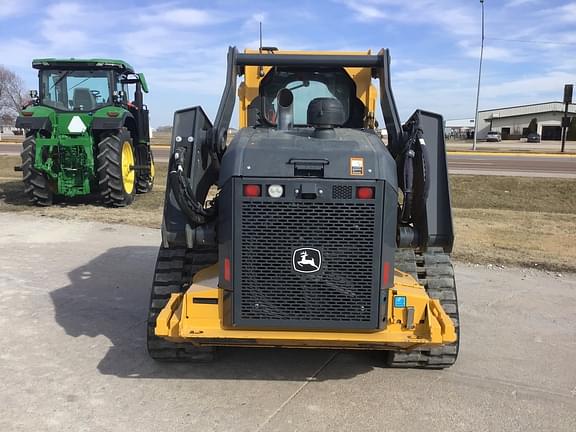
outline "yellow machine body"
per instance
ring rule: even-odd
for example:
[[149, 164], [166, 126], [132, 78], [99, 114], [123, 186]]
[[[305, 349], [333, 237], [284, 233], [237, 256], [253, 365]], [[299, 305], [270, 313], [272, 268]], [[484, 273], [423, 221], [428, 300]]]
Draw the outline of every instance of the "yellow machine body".
[[[437, 300], [429, 297], [424, 288], [409, 275], [396, 270], [395, 275], [394, 286], [388, 290], [386, 321], [381, 330], [366, 332], [336, 331], [254, 330], [223, 328], [223, 290], [218, 287], [218, 266], [214, 265], [197, 273], [190, 288], [185, 293], [173, 294], [158, 316], [155, 329], [156, 335], [174, 342], [188, 342], [200, 346], [232, 346], [320, 348], [375, 349], [413, 349], [423, 347], [429, 348], [455, 342], [457, 337], [454, 325]], [[401, 299], [401, 307], [395, 307], [396, 299]]]
[[[243, 128], [248, 127], [248, 108], [252, 102], [259, 94], [261, 81], [265, 78], [267, 73], [271, 70], [271, 66], [245, 66], [244, 81], [238, 86], [239, 108], [239, 128]], [[377, 90], [372, 84], [372, 73], [371, 68], [353, 67], [343, 67], [347, 74], [354, 80], [356, 87], [356, 96], [365, 105], [365, 122], [364, 127], [369, 128], [375, 128], [374, 121], [375, 117]], [[370, 55], [371, 51], [332, 52], [330, 51], [297, 51], [275, 50], [274, 54], [313, 55], [321, 54], [326, 55]], [[259, 50], [248, 49], [243, 52], [249, 54], [258, 54]]]

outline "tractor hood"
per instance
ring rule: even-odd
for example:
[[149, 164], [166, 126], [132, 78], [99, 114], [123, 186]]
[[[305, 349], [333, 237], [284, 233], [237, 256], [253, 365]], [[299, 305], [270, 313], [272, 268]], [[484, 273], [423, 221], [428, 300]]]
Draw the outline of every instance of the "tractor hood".
[[42, 105], [37, 105], [28, 107], [22, 111], [20, 116], [16, 119], [16, 127], [29, 130], [44, 130], [50, 133], [56, 132], [56, 135], [81, 135], [89, 132], [91, 128], [100, 129], [117, 129], [122, 126], [126, 117], [131, 115], [128, 111], [120, 107], [112, 106], [107, 106], [93, 112], [61, 112], [49, 107]]
[[52, 128], [56, 123], [56, 112], [54, 109], [44, 106], [29, 106], [23, 110], [17, 118], [14, 126], [21, 129], [34, 130], [44, 130], [50, 133], [52, 132]]

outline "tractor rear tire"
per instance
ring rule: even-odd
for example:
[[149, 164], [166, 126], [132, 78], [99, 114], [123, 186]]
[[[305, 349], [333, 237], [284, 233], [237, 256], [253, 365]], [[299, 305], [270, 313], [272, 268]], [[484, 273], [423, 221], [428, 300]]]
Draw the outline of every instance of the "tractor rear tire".
[[454, 343], [426, 350], [400, 351], [388, 351], [386, 362], [388, 367], [403, 368], [443, 369], [454, 364], [458, 356], [460, 337], [460, 327], [456, 287], [453, 268], [449, 254], [445, 253], [442, 248], [429, 248], [426, 252], [416, 252], [410, 249], [401, 249], [396, 251], [396, 268], [417, 278], [418, 282], [423, 285], [431, 298], [439, 299], [443, 308], [455, 325], [458, 340]]
[[25, 189], [25, 193], [29, 196], [30, 202], [38, 206], [50, 206], [53, 202], [53, 193], [46, 175], [40, 172], [34, 168], [35, 154], [35, 137], [32, 135], [26, 137], [23, 143], [23, 150], [21, 154], [23, 179]]
[[101, 197], [105, 205], [116, 207], [125, 207], [133, 202], [136, 189], [135, 155], [131, 137], [128, 129], [122, 128], [119, 132], [110, 134], [103, 136], [98, 144], [97, 161], [97, 171], [99, 186], [98, 186]]
[[154, 159], [151, 150], [146, 150], [149, 155], [148, 157], [145, 153], [144, 157], [140, 157], [141, 162], [139, 162], [139, 166], [140, 165], [146, 164], [148, 168], [139, 170], [136, 182], [136, 193], [140, 194], [150, 192], [154, 189], [153, 188], [155, 176], [155, 168]]
[[193, 277], [198, 271], [209, 266], [217, 261], [217, 250], [210, 250], [194, 251], [184, 247], [178, 248], [165, 248], [161, 247], [157, 259], [150, 301], [147, 324], [147, 349], [149, 354], [154, 360], [168, 362], [208, 362], [214, 359], [214, 347], [198, 347], [188, 343], [174, 343], [159, 337], [155, 335], [156, 320], [160, 311], [164, 308], [172, 294], [185, 292], [190, 285]]

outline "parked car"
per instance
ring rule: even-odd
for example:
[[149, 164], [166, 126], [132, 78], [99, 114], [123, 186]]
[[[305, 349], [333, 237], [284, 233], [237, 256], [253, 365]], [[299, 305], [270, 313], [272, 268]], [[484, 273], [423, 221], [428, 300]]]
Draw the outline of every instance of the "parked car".
[[491, 131], [487, 133], [486, 137], [486, 141], [489, 142], [500, 142], [502, 139], [500, 133], [495, 131]]
[[540, 134], [532, 132], [527, 135], [527, 142], [530, 143], [539, 143], [541, 140]]

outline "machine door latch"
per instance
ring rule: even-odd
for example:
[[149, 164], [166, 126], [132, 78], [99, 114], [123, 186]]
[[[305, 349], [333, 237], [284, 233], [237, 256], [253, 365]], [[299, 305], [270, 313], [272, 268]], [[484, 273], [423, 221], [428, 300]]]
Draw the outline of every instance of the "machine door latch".
[[303, 199], [315, 199], [318, 197], [318, 193], [319, 191], [317, 185], [314, 183], [304, 183], [300, 186], [299, 193], [299, 197]]

